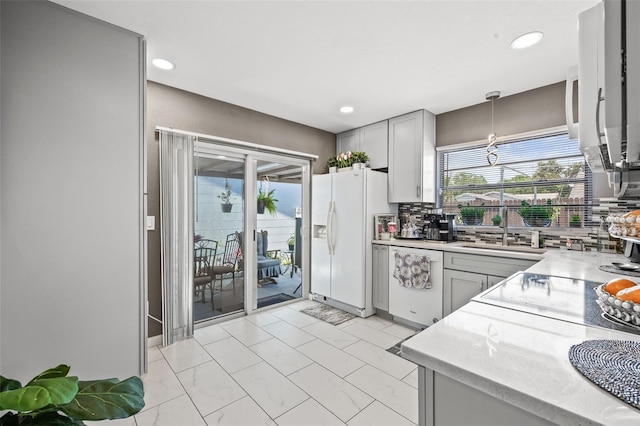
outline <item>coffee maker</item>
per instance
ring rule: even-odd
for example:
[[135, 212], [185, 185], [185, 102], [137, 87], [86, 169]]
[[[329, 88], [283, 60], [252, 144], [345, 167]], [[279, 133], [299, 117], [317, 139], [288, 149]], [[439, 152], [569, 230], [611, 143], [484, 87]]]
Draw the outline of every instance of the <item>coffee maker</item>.
[[455, 214], [428, 213], [424, 215], [424, 219], [423, 234], [425, 239], [444, 242], [452, 242], [455, 238], [455, 231], [454, 227], [455, 219]]

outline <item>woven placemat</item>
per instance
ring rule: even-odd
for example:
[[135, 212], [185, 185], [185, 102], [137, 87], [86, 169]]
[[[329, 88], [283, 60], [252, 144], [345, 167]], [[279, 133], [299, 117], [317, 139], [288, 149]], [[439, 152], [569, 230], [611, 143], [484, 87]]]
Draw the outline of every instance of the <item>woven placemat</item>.
[[640, 272], [630, 271], [626, 271], [616, 267], [612, 265], [601, 265], [597, 268], [605, 272], [607, 272], [624, 275], [632, 276], [636, 277], [640, 277]]
[[570, 348], [568, 356], [573, 366], [588, 379], [603, 389], [635, 408], [640, 409], [640, 359], [638, 355], [640, 351], [640, 342], [617, 340], [589, 340], [580, 344], [574, 345]]

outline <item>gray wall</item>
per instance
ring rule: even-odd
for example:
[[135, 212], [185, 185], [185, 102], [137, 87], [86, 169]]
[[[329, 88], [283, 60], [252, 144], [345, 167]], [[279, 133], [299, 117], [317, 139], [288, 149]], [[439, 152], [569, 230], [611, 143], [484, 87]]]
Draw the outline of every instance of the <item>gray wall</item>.
[[[147, 132], [148, 146], [148, 214], [155, 216], [158, 224], [159, 207], [158, 137], [154, 130], [157, 125], [271, 146], [319, 155], [319, 159], [314, 165], [314, 173], [326, 173], [326, 159], [335, 154], [335, 135], [331, 133], [223, 102], [149, 81], [147, 94], [148, 122]], [[148, 231], [148, 266], [149, 314], [157, 318], [161, 317], [160, 232], [157, 226], [158, 231]], [[149, 320], [149, 336], [161, 335], [161, 328], [155, 321]]]
[[1, 244], [0, 249], [0, 369], [4, 376], [26, 380], [43, 370], [62, 363], [71, 365], [73, 373], [85, 379], [139, 375], [143, 336], [142, 283], [143, 213], [142, 99], [140, 95], [144, 82], [140, 59], [142, 55], [139, 37], [47, 2], [3, 2], [1, 6], [1, 105], [2, 121], [0, 153]]
[[[494, 128], [498, 137], [512, 135], [566, 125], [565, 100], [565, 80], [557, 83], [497, 99], [494, 103]], [[441, 114], [436, 117], [436, 145], [440, 147], [474, 141], [485, 140], [491, 131], [491, 102], [487, 101], [479, 104]], [[613, 190], [609, 188], [606, 174], [600, 173], [593, 173], [593, 198], [613, 197]], [[577, 95], [573, 101], [574, 121], [577, 117]], [[576, 89], [573, 94], [578, 94]]]
[[[500, 98], [494, 101], [494, 128], [497, 136], [511, 135], [559, 126], [566, 125], [565, 106], [565, 81], [553, 84], [517, 94]], [[491, 132], [491, 101], [486, 101], [479, 104], [441, 114], [436, 117], [436, 146], [444, 146], [486, 139]]]

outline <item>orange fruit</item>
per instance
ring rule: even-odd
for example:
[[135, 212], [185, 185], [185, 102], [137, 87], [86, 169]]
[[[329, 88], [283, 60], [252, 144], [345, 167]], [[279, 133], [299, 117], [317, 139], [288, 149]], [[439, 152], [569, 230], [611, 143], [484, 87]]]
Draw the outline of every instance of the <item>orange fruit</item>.
[[605, 291], [612, 295], [617, 295], [618, 292], [624, 289], [638, 285], [635, 282], [625, 278], [615, 278], [606, 283], [604, 287]]
[[619, 291], [616, 295], [616, 297], [622, 300], [626, 301], [630, 301], [636, 303], [640, 303], [640, 286], [635, 286], [633, 287], [629, 287], [625, 289]]

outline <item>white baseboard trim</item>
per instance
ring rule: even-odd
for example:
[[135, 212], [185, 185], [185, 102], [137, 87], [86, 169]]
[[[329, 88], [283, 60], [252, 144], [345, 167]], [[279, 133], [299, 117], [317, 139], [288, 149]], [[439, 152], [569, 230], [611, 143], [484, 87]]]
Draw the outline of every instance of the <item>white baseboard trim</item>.
[[148, 338], [148, 347], [152, 347], [160, 345], [162, 345], [162, 340], [163, 342], [162, 335], [156, 335], [158, 336], [153, 336]]

